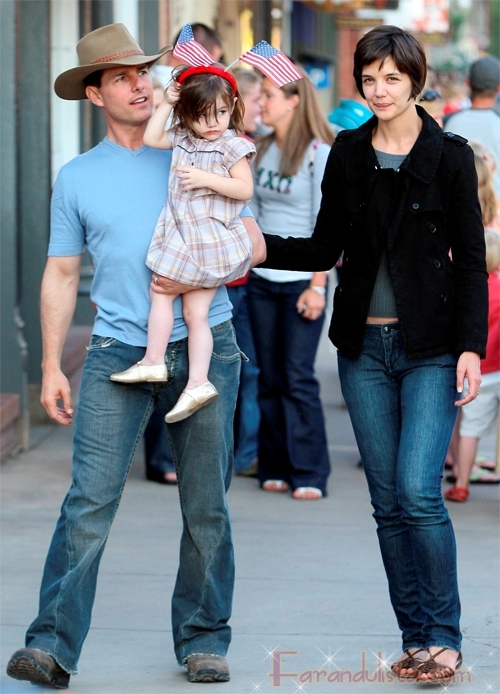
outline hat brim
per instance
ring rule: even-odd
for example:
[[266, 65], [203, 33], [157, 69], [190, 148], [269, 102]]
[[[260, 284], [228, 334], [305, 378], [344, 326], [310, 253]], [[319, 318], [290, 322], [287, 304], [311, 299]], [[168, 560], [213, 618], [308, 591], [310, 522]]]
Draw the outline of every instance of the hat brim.
[[106, 69], [127, 66], [147, 65], [151, 66], [165, 54], [172, 50], [172, 46], [168, 45], [160, 50], [158, 54], [154, 56], [137, 55], [125, 57], [117, 61], [104, 63], [80, 66], [66, 71], [59, 75], [55, 81], [54, 86], [55, 93], [61, 98], [67, 100], [82, 100], [87, 98], [86, 93], [86, 88], [83, 81], [87, 76], [95, 72]]

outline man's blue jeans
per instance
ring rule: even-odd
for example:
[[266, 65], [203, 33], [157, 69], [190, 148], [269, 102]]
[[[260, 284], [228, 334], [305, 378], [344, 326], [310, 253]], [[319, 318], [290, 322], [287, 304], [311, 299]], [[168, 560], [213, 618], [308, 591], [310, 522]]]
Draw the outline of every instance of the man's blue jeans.
[[247, 471], [258, 456], [258, 441], [260, 418], [260, 413], [258, 401], [258, 382], [259, 370], [250, 320], [246, 284], [233, 287], [227, 287], [228, 296], [233, 308], [233, 322], [239, 347], [247, 357], [249, 361], [243, 361], [241, 367], [240, 384], [235, 416], [235, 441], [234, 464], [235, 472]]
[[[65, 499], [48, 554], [41, 586], [39, 614], [26, 633], [26, 645], [50, 653], [67, 672], [75, 673], [82, 646], [90, 625], [99, 563], [119, 502], [136, 447], [151, 413], [156, 391], [163, 412], [172, 408], [186, 383], [188, 374], [187, 339], [169, 345], [166, 357], [169, 374], [168, 383], [124, 385], [111, 382], [108, 376], [143, 358], [144, 348], [130, 346], [111, 338], [93, 337], [87, 354], [75, 423], [72, 485]], [[216, 400], [185, 420], [167, 427], [177, 471], [183, 524], [178, 574], [172, 601], [172, 617], [175, 652], [180, 664], [192, 653], [225, 655], [232, 636], [228, 622], [231, 612], [234, 578], [234, 557], [226, 495], [232, 475], [233, 455], [233, 416], [237, 393], [241, 358], [230, 321], [212, 328], [214, 347], [209, 376], [220, 394]]]
[[361, 358], [354, 360], [338, 354], [340, 381], [367, 477], [382, 556], [389, 584], [390, 598], [402, 633], [403, 649], [414, 647], [445, 646], [458, 651], [461, 644], [459, 625], [460, 609], [457, 581], [455, 540], [452, 525], [442, 499], [441, 480], [444, 462], [456, 418], [456, 356], [447, 354], [421, 359], [407, 359], [398, 324], [367, 325]]

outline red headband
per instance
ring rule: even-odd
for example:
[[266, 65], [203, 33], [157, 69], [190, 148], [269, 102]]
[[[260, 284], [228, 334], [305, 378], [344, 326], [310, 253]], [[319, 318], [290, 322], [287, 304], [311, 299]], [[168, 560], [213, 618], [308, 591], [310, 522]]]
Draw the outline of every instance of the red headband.
[[213, 74], [221, 77], [229, 82], [235, 94], [237, 93], [237, 84], [233, 75], [222, 68], [214, 65], [206, 66], [191, 67], [181, 73], [177, 80], [180, 85], [189, 77], [198, 74]]

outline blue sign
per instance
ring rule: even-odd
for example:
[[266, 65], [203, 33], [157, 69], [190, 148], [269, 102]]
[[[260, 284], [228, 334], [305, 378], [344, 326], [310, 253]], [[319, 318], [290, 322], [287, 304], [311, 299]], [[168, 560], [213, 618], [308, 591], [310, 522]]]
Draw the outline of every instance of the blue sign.
[[329, 61], [316, 59], [308, 59], [303, 62], [304, 67], [314, 86], [318, 89], [327, 89], [332, 86], [331, 65]]

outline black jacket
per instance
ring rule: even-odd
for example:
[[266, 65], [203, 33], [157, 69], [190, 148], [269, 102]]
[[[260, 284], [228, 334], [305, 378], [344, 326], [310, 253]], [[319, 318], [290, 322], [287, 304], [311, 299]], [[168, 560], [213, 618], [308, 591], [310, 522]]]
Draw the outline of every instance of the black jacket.
[[366, 320], [383, 248], [387, 248], [389, 268], [406, 352], [411, 359], [451, 352], [474, 351], [485, 357], [488, 304], [484, 233], [477, 193], [478, 186], [472, 151], [464, 138], [450, 133], [444, 133], [424, 110], [417, 106], [418, 114], [423, 120], [422, 130], [410, 153], [398, 171], [380, 168], [370, 140], [377, 118], [372, 119], [357, 129], [339, 133], [329, 156], [322, 184], [322, 202], [312, 238], [284, 238], [266, 234], [267, 259], [263, 266], [280, 269], [318, 271], [331, 269], [344, 251], [340, 283], [335, 292], [333, 316], [329, 332], [330, 339], [345, 356], [357, 358], [361, 352]]

